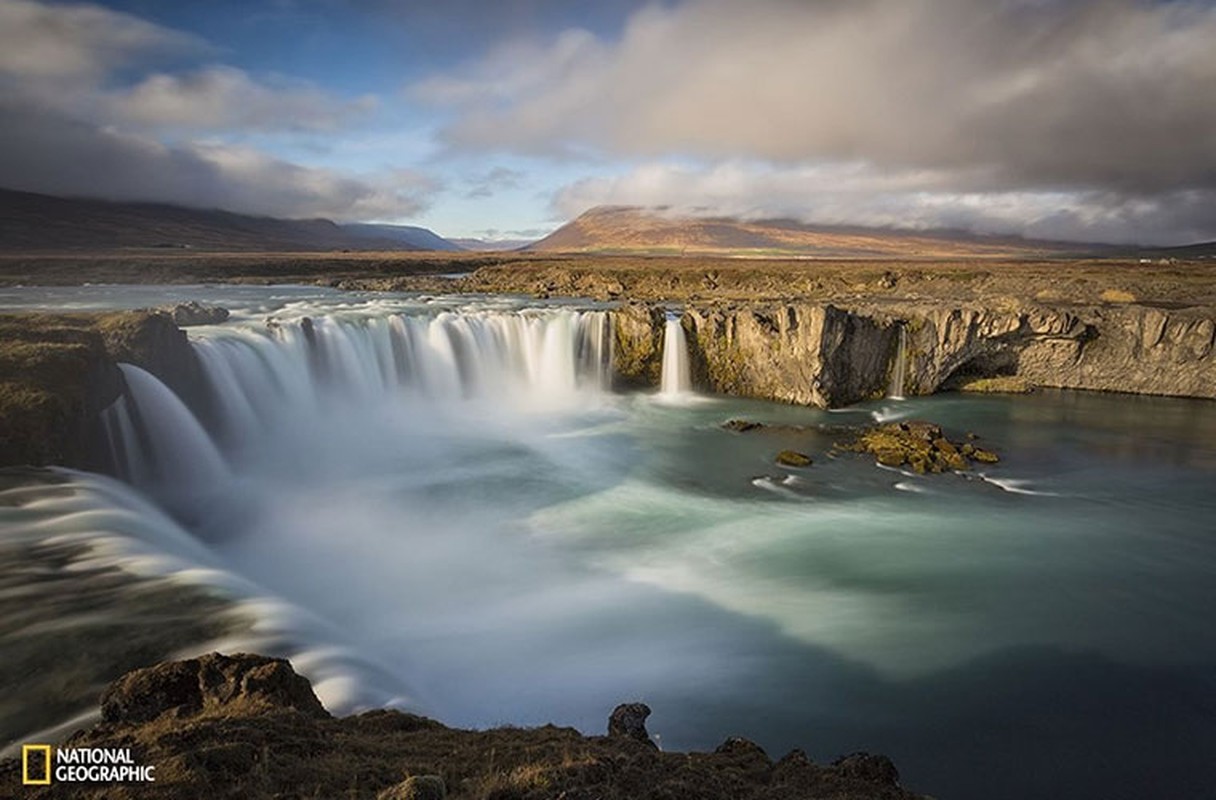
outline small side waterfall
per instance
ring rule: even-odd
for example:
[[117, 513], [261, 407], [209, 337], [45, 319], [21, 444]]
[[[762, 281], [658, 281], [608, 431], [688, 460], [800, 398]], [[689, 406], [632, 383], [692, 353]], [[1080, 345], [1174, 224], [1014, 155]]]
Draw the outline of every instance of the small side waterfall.
[[661, 366], [660, 396], [669, 398], [689, 394], [692, 388], [686, 338], [679, 317], [669, 317], [666, 322], [664, 332], [664, 342]]
[[129, 479], [138, 482], [154, 479], [167, 485], [214, 485], [228, 478], [229, 470], [224, 458], [206, 431], [185, 404], [170, 390], [152, 375], [140, 368], [129, 364], [118, 364], [128, 388], [128, 395], [109, 409], [103, 423], [114, 450], [115, 460]]
[[907, 366], [907, 336], [905, 324], [898, 323], [898, 343], [891, 370], [891, 378], [887, 393], [888, 399], [904, 400]]

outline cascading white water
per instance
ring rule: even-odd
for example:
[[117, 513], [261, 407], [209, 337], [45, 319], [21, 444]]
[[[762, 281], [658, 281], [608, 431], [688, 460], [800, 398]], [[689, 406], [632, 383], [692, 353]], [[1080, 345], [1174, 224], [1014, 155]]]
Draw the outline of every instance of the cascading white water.
[[898, 324], [897, 347], [891, 370], [891, 378], [887, 393], [889, 399], [903, 400], [906, 380], [907, 363], [907, 338], [906, 329], [903, 324]]
[[667, 318], [664, 331], [664, 342], [661, 367], [660, 395], [666, 398], [677, 397], [691, 393], [691, 379], [686, 338], [679, 317]]
[[[524, 653], [555, 668], [535, 667], [538, 681], [551, 687], [586, 674], [611, 654], [589, 646], [579, 651], [577, 667], [561, 666], [570, 657], [555, 630], [578, 630], [584, 609], [619, 593], [601, 578], [563, 562], [559, 556], [519, 538], [520, 526], [536, 508], [621, 481], [628, 447], [610, 428], [620, 413], [603, 396], [609, 379], [609, 317], [604, 311], [472, 308], [358, 316], [351, 312], [261, 324], [227, 324], [193, 340], [210, 396], [190, 399], [207, 425], [203, 427], [169, 389], [144, 371], [124, 366], [128, 393], [108, 412], [110, 440], [124, 475], [215, 552], [216, 561], [249, 585], [235, 594], [274, 598], [278, 606], [255, 605], [259, 630], [273, 634], [269, 650], [290, 653], [298, 667], [321, 680], [317, 690], [332, 708], [344, 709], [398, 702], [405, 682], [414, 701], [433, 704], [471, 723], [497, 719], [493, 704], [514, 695], [507, 673], [463, 678], [458, 670], [479, 670], [458, 652], [471, 638], [498, 652]], [[223, 482], [199, 471], [199, 463], [229, 472]], [[528, 574], [542, 586], [521, 594], [518, 581]], [[167, 478], [162, 467], [172, 461], [190, 469]], [[227, 574], [207, 572], [223, 587], [236, 586]]]
[[[203, 427], [183, 402], [151, 374], [131, 364], [119, 364], [135, 410], [123, 399], [111, 409], [104, 421], [110, 442], [121, 442], [121, 451], [115, 451], [115, 459], [129, 478], [140, 481], [154, 480], [165, 485], [180, 486], [213, 485], [227, 480], [228, 468], [223, 457]], [[138, 435], [136, 419], [145, 436]]]
[[[359, 320], [330, 317], [279, 324], [267, 329], [239, 329], [193, 342], [214, 400], [213, 425], [221, 449], [248, 445], [286, 413], [319, 417], [385, 402], [422, 404], [440, 409], [462, 402], [502, 404], [523, 412], [569, 407], [604, 390], [609, 383], [608, 315], [597, 311], [483, 312], [456, 313], [445, 311], [436, 315], [397, 315]], [[137, 407], [153, 449], [180, 448], [200, 453], [201, 469], [224, 463], [215, 445], [174, 394], [143, 370], [123, 365], [131, 397]], [[150, 472], [148, 461], [152, 456], [134, 431], [135, 424], [124, 402], [108, 412], [110, 443], [126, 477], [137, 483]], [[168, 424], [166, 414], [180, 417], [181, 425]], [[174, 460], [167, 453], [160, 460]]]

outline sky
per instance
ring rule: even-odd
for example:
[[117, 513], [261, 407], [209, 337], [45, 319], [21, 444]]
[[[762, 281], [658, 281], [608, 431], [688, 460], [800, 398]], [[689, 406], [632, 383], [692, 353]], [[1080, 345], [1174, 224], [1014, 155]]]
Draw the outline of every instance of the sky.
[[663, 206], [683, 213], [919, 229], [948, 228], [1040, 238], [1168, 245], [1216, 239], [1216, 0], [446, 0], [116, 0], [94, 3], [0, 0], [0, 187], [67, 195], [166, 202], [254, 214], [422, 225], [448, 237], [537, 238], [597, 204]]

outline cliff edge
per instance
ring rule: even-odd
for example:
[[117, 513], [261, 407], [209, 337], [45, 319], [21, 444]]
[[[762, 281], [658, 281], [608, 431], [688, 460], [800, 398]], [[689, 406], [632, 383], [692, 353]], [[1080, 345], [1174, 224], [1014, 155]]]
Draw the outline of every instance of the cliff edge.
[[[912, 800], [921, 797], [900, 787], [897, 768], [884, 756], [861, 753], [844, 756], [829, 765], [815, 764], [797, 749], [775, 762], [756, 744], [737, 737], [728, 738], [713, 753], [661, 753], [644, 731], [649, 708], [636, 702], [613, 710], [606, 736], [585, 736], [570, 728], [458, 730], [426, 718], [398, 711], [376, 710], [340, 719], [331, 717], [318, 702], [307, 680], [294, 672], [287, 661], [255, 655], [211, 655], [165, 663], [127, 674], [109, 687], [101, 697], [102, 722], [69, 738], [52, 758], [52, 772], [65, 751], [88, 748], [124, 752], [136, 766], [155, 767], [153, 783], [71, 783], [53, 780], [49, 786], [21, 786], [23, 764], [19, 760], [0, 761], [0, 787], [13, 788], [32, 800], [66, 797], [117, 800], [145, 797], [188, 800], [199, 798], [362, 798], [380, 800], [463, 798], [489, 800], [698, 798], [702, 800], [747, 800], [751, 799]], [[32, 768], [42, 777], [40, 762]]]

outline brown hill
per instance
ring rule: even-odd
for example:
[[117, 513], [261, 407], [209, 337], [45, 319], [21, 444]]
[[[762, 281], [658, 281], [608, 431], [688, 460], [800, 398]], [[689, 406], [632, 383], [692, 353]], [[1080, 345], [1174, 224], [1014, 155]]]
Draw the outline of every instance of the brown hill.
[[[341, 250], [408, 251], [438, 249], [416, 235], [425, 229], [384, 226], [346, 228], [326, 219], [290, 220], [245, 215], [219, 210], [206, 210], [154, 203], [115, 202], [93, 199], [59, 197], [0, 189], [0, 252], [152, 250], [171, 250], [289, 252]], [[435, 241], [444, 241], [426, 230]]]
[[668, 255], [675, 254], [706, 254], [763, 257], [874, 258], [1038, 257], [1110, 251], [1108, 246], [1030, 240], [1012, 236], [982, 236], [959, 231], [914, 231], [874, 228], [809, 225], [790, 220], [745, 221], [736, 219], [681, 216], [661, 210], [633, 207], [607, 206], [593, 208], [526, 249], [544, 251]]

